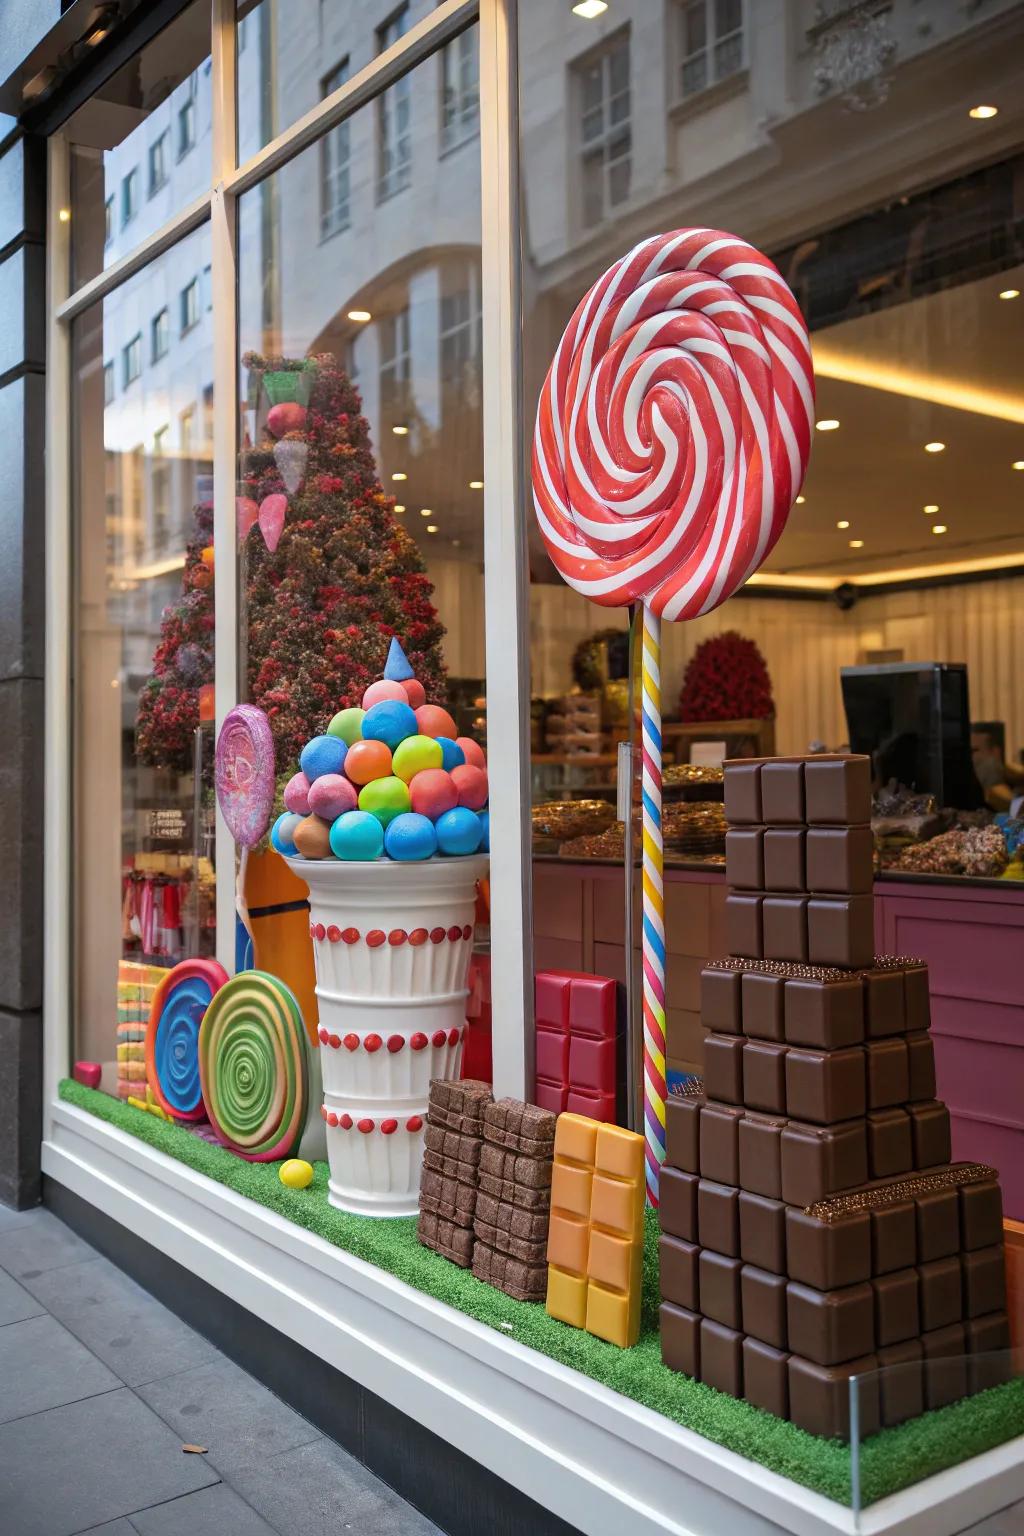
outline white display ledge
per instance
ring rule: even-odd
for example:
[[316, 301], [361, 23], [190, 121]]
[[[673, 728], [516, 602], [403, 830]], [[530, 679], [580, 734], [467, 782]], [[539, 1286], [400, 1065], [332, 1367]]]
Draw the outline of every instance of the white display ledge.
[[1024, 1496], [1024, 1437], [869, 1507], [861, 1516], [721, 1447], [434, 1300], [68, 1103], [50, 1108], [50, 1133], [41, 1150], [44, 1172], [287, 1336], [460, 1449], [589, 1536], [718, 1536], [789, 1531], [801, 1536], [859, 1532], [951, 1536]]

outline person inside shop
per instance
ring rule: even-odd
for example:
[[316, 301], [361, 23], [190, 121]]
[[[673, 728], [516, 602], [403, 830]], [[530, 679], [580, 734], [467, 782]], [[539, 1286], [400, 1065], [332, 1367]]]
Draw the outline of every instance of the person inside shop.
[[986, 803], [992, 811], [1019, 814], [1024, 799], [1024, 763], [1005, 761], [1003, 726], [999, 723], [986, 722], [972, 724], [971, 747], [974, 770], [983, 791]]

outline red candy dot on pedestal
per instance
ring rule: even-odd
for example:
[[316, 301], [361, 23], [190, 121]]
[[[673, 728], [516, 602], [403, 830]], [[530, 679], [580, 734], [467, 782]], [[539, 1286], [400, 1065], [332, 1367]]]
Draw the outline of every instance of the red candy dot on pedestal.
[[357, 942], [359, 938], [359, 933], [357, 929], [349, 927], [342, 931], [341, 936], [342, 940], [347, 944], [351, 945]]
[[358, 1129], [362, 1134], [367, 1134], [373, 1131], [374, 1127], [374, 1120], [367, 1118], [363, 1118], [357, 1124]]
[[311, 922], [309, 932], [311, 938], [315, 938], [315, 926]]
[[330, 1127], [335, 1128], [337, 1127], [339, 1123], [338, 1117], [334, 1112], [329, 1112], [327, 1116], [327, 1122]]
[[412, 1050], [419, 1051], [426, 1047], [428, 1043], [428, 1038], [423, 1032], [416, 1032], [411, 1036], [409, 1044]]
[[388, 1119], [381, 1122], [380, 1128], [383, 1135], [392, 1135], [398, 1129], [398, 1122], [394, 1119]]
[[339, 1124], [342, 1128], [347, 1130], [351, 1128], [353, 1123], [352, 1118], [348, 1113], [344, 1113], [339, 1118]]
[[318, 1038], [322, 1044], [327, 1044], [329, 1038], [328, 1031], [321, 1026], [318, 1031]]
[[404, 1037], [398, 1034], [394, 1034], [388, 1037], [387, 1044], [387, 1048], [390, 1053], [396, 1053], [402, 1050], [405, 1044]]
[[329, 925], [326, 931], [328, 940], [333, 943], [338, 942], [341, 938], [341, 930], [335, 925]]
[[380, 1049], [382, 1043], [382, 1038], [379, 1034], [371, 1033], [365, 1038], [364, 1047], [368, 1052], [373, 1053]]
[[449, 940], [453, 942], [459, 939], [462, 935], [462, 928], [456, 925], [453, 925], [448, 929], [447, 936]]
[[372, 947], [378, 947], [385, 942], [386, 936], [382, 930], [375, 929], [367, 933], [366, 938], [367, 944]]
[[423, 1122], [422, 1117], [415, 1115], [407, 1119], [406, 1128], [409, 1132], [417, 1132], [422, 1128]]
[[436, 1047], [444, 1045], [447, 1038], [446, 1031], [438, 1029], [432, 1034], [432, 1044]]
[[442, 927], [436, 927], [431, 930], [429, 937], [432, 943], [437, 944], [443, 941], [445, 937], [445, 929]]
[[451, 1047], [457, 1045], [460, 1037], [460, 1031], [456, 1028], [453, 1027], [448, 1034], [448, 1043]]
[[425, 928], [419, 928], [412, 930], [409, 934], [409, 943], [414, 946], [421, 946], [427, 941], [428, 933]]
[[408, 936], [404, 929], [394, 929], [389, 932], [388, 937], [388, 941], [390, 945], [396, 947], [400, 946], [406, 942]]
[[316, 923], [314, 930], [315, 936], [318, 941], [322, 941], [326, 935], [326, 931], [325, 926], [321, 923]]
[[325, 1106], [321, 1105], [320, 1113], [323, 1120], [326, 1121], [328, 1117], [328, 1113]]
[[329, 1042], [332, 1048], [336, 1049], [340, 1048], [341, 1042], [341, 1037], [336, 1034], [331, 1034], [329, 1037]]
[[359, 1048], [359, 1039], [357, 1035], [353, 1033], [348, 1033], [344, 1038], [343, 1042], [347, 1050], [354, 1051]]
[[463, 939], [468, 940], [472, 937], [473, 930], [471, 925], [467, 924], [462, 928], [462, 935]]

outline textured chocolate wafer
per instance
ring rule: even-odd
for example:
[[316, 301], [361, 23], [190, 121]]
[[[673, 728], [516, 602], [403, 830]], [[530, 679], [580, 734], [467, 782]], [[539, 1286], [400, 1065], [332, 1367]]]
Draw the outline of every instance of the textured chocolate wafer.
[[488, 1143], [531, 1157], [551, 1159], [553, 1154], [556, 1114], [510, 1097], [487, 1103], [483, 1116], [483, 1136]]
[[530, 1157], [485, 1142], [481, 1150], [478, 1177], [479, 1189], [499, 1199], [508, 1200], [528, 1209], [545, 1209], [549, 1206], [552, 1165], [550, 1160]]
[[456, 1224], [425, 1209], [421, 1209], [416, 1235], [421, 1243], [461, 1267], [469, 1268], [473, 1262], [474, 1236], [471, 1229]]
[[476, 1186], [466, 1183], [454, 1176], [425, 1166], [422, 1170], [420, 1188], [420, 1209], [458, 1224], [464, 1227], [471, 1227], [477, 1199]]
[[444, 1079], [435, 1079], [430, 1082], [428, 1109], [428, 1123], [478, 1137], [483, 1135], [483, 1116], [486, 1105], [492, 1102], [491, 1085], [478, 1080], [453, 1081]]
[[477, 1278], [497, 1288], [516, 1300], [543, 1302], [547, 1286], [547, 1263], [530, 1264], [511, 1255], [498, 1252], [483, 1241], [477, 1239], [473, 1252], [472, 1271]]

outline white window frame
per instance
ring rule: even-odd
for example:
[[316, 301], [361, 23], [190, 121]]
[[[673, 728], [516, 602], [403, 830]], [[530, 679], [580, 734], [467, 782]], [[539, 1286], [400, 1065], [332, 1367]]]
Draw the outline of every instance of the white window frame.
[[[746, 66], [746, 32], [747, 16], [745, 0], [740, 0], [740, 26], [719, 36], [717, 28], [717, 0], [677, 0], [677, 43], [678, 61], [673, 98], [677, 103], [690, 102], [708, 90], [742, 74]], [[704, 7], [705, 44], [699, 49], [686, 52], [686, 35], [687, 17], [689, 10]], [[723, 45], [739, 38], [739, 61], [732, 67], [721, 71], [719, 64], [719, 53]], [[686, 85], [687, 70], [702, 64], [699, 84]]]

